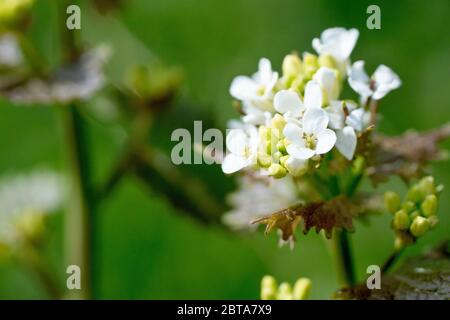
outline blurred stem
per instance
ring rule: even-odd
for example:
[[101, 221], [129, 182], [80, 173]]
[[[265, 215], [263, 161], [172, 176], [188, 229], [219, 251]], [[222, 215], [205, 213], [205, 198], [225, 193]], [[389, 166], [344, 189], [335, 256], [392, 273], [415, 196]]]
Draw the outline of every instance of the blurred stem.
[[351, 248], [350, 245], [349, 233], [345, 230], [335, 230], [332, 240], [332, 250], [334, 257], [335, 261], [338, 284], [343, 287], [347, 287], [353, 285], [355, 282], [355, 274]]
[[28, 266], [31, 270], [37, 277], [40, 282], [47, 292], [50, 299], [58, 300], [62, 298], [62, 291], [54, 277], [54, 274], [49, 271], [48, 267], [34, 247], [32, 245], [28, 245], [20, 254], [17, 258], [21, 260], [24, 266]]
[[381, 268], [381, 271], [383, 274], [389, 271], [389, 270], [398, 260], [404, 251], [404, 248], [400, 248], [400, 249], [394, 251], [383, 264]]
[[87, 299], [91, 298], [91, 224], [90, 206], [87, 196], [87, 179], [88, 177], [85, 145], [81, 120], [81, 116], [74, 104], [67, 106], [60, 106], [60, 113], [64, 131], [64, 144], [66, 157], [68, 176], [70, 184], [70, 196], [67, 213], [65, 219], [65, 249], [67, 260], [67, 265], [76, 265], [80, 267], [81, 271], [81, 290], [74, 290], [73, 298], [80, 299]]

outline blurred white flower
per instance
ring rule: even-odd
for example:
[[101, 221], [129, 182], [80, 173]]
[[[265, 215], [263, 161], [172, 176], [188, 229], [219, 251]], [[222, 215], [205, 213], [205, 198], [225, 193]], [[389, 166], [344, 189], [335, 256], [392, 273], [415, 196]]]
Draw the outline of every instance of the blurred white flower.
[[294, 123], [287, 123], [284, 129], [283, 133], [290, 143], [286, 148], [288, 154], [297, 159], [305, 160], [317, 155], [325, 154], [332, 149], [336, 142], [336, 136], [335, 132], [327, 128], [329, 120], [325, 110], [318, 108], [308, 109], [304, 114], [302, 126]]
[[228, 195], [227, 200], [232, 207], [231, 211], [227, 212], [223, 217], [224, 223], [235, 229], [253, 229], [258, 226], [249, 223], [253, 220], [286, 208], [293, 205], [299, 201], [296, 187], [293, 179], [289, 176], [279, 179], [274, 179], [267, 177], [242, 176], [238, 181], [239, 185], [238, 190]]
[[323, 105], [327, 105], [331, 100], [335, 100], [339, 97], [340, 85], [337, 76], [337, 72], [334, 70], [326, 67], [322, 67], [314, 74], [313, 79], [316, 83], [317, 82], [322, 90], [323, 100]]
[[23, 60], [22, 52], [16, 37], [13, 34], [8, 33], [0, 35], [0, 67], [9, 67], [7, 68], [15, 67], [21, 64]]
[[[329, 55], [334, 58], [339, 65], [341, 65], [340, 69], [347, 64], [350, 55], [354, 48], [360, 32], [356, 29], [347, 29], [339, 27], [325, 29], [321, 34], [320, 38], [313, 38], [312, 45], [318, 54], [323, 55]], [[345, 67], [343, 71], [345, 72]]]
[[10, 244], [17, 240], [18, 236], [17, 232], [16, 223], [21, 216], [32, 213], [35, 214], [48, 214], [52, 213], [59, 208], [62, 203], [64, 189], [62, 179], [60, 175], [54, 172], [45, 170], [40, 170], [24, 174], [12, 175], [3, 177], [0, 181], [0, 242], [4, 242]]
[[273, 92], [272, 91], [278, 79], [278, 73], [273, 71], [272, 72], [271, 62], [265, 58], [261, 58], [259, 62], [259, 67], [257, 72], [251, 77], [241, 75], [234, 78], [230, 88], [230, 94], [235, 98], [241, 101], [246, 101], [252, 104], [256, 107], [266, 111], [273, 111], [271, 100], [273, 96]]
[[363, 103], [370, 97], [375, 100], [380, 100], [391, 91], [400, 87], [401, 81], [397, 74], [387, 66], [383, 65], [379, 65], [370, 79], [364, 68], [364, 61], [360, 60], [354, 63], [349, 70], [349, 74], [348, 81], [353, 90], [359, 94]]
[[257, 152], [259, 141], [258, 131], [255, 126], [248, 124], [241, 128], [231, 129], [228, 133], [226, 139], [226, 145], [229, 152], [222, 161], [222, 169], [224, 173], [229, 174], [236, 172], [246, 167], [256, 164], [257, 158]]

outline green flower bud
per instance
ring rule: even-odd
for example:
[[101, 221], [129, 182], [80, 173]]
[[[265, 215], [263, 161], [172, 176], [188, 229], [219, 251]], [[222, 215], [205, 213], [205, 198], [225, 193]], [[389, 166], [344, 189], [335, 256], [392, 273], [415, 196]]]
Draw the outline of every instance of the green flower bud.
[[276, 147], [277, 147], [277, 151], [278, 149], [281, 153], [286, 154], [286, 147], [283, 140], [279, 140], [281, 141], [278, 141]]
[[416, 217], [421, 216], [421, 215], [419, 210], [415, 210], [409, 214], [409, 217], [412, 222]]
[[421, 202], [423, 199], [423, 195], [418, 185], [413, 185], [409, 190], [407, 194], [407, 200], [417, 203], [417, 202]]
[[328, 54], [322, 54], [324, 55], [320, 55], [318, 59], [318, 63], [320, 67], [327, 67], [333, 69], [337, 69], [337, 65], [336, 62], [332, 56]]
[[278, 151], [277, 151], [273, 154], [273, 158], [275, 162], [279, 162], [281, 157], [284, 155], [280, 152]]
[[267, 275], [262, 278], [261, 283], [261, 299], [264, 300], [272, 300], [276, 299], [277, 295], [277, 283], [274, 277], [270, 276], [271, 275]]
[[428, 176], [421, 179], [418, 185], [423, 195], [424, 196], [425, 196], [436, 193], [436, 189], [434, 179], [432, 176]]
[[384, 194], [384, 199], [385, 205], [388, 211], [393, 214], [397, 211], [399, 210], [400, 204], [400, 198], [398, 194], [394, 192], [390, 191], [389, 191]]
[[403, 210], [400, 210], [395, 213], [393, 221], [393, 225], [396, 230], [405, 230], [409, 228], [410, 224], [410, 219], [407, 213]]
[[423, 235], [428, 231], [430, 227], [430, 223], [427, 218], [426, 218], [419, 216], [415, 218], [410, 227], [410, 233], [416, 237], [419, 237]]
[[302, 69], [302, 63], [300, 57], [296, 54], [290, 54], [285, 57], [283, 61], [282, 66], [283, 75], [286, 76], [295, 76], [300, 73], [301, 73]]
[[273, 163], [269, 168], [268, 170], [270, 175], [276, 178], [281, 178], [285, 176], [286, 176], [287, 172], [286, 169], [279, 164], [277, 164]]
[[299, 278], [294, 285], [293, 292], [292, 296], [294, 300], [305, 300], [307, 297], [309, 293], [311, 287], [311, 283], [310, 279], [306, 278]]
[[260, 167], [267, 168], [272, 164], [272, 160], [271, 156], [265, 153], [261, 152], [258, 153], [257, 162]]
[[279, 162], [282, 166], [286, 167], [286, 163], [290, 156], [288, 155], [284, 155], [286, 156], [283, 156], [279, 158]]
[[271, 121], [271, 124], [272, 128], [279, 130], [281, 132], [282, 132], [286, 124], [286, 119], [285, 121], [284, 117], [279, 114], [276, 114]]
[[432, 194], [428, 194], [430, 195], [427, 195], [424, 201], [422, 202], [421, 207], [422, 211], [427, 218], [436, 214], [437, 210], [438, 201], [436, 195]]
[[309, 53], [305, 53], [303, 59], [304, 57], [304, 62], [305, 66], [309, 66], [318, 67], [318, 57], [316, 55]]
[[402, 205], [402, 209], [404, 210], [408, 213], [412, 212], [416, 207], [415, 203], [411, 201], [405, 201]]
[[290, 284], [286, 282], [282, 282], [284, 283], [281, 283], [278, 289], [277, 300], [291, 300], [293, 299], [292, 294], [292, 289]]

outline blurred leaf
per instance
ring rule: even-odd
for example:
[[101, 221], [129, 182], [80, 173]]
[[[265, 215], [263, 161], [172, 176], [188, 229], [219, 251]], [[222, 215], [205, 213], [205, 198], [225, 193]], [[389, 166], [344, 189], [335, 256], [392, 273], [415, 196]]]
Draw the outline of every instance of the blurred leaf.
[[438, 148], [438, 143], [450, 137], [450, 123], [443, 126], [425, 133], [409, 132], [399, 136], [395, 136], [391, 137], [380, 135], [375, 136], [373, 140], [373, 156], [375, 160], [368, 168], [368, 173], [374, 183], [376, 184], [387, 180], [390, 175], [399, 175], [403, 180], [408, 181], [421, 175], [423, 168], [430, 161], [443, 159], [443, 152]]

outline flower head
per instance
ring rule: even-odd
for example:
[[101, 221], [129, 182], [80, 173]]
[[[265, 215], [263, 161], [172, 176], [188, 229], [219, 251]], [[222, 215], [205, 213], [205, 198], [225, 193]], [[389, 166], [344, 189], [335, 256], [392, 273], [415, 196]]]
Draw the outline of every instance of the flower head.
[[370, 97], [375, 100], [380, 100], [391, 91], [400, 87], [401, 81], [397, 74], [388, 67], [384, 65], [379, 65], [370, 79], [364, 69], [364, 61], [360, 60], [354, 63], [349, 70], [349, 74], [348, 81], [353, 90], [359, 94], [363, 103]]
[[308, 159], [316, 155], [324, 154], [330, 151], [336, 143], [336, 136], [335, 132], [327, 128], [329, 120], [326, 112], [322, 109], [317, 108], [307, 109], [303, 117], [302, 127], [294, 123], [288, 123], [285, 127], [283, 133], [290, 142], [290, 143], [287, 147], [288, 154], [298, 159]]
[[222, 163], [222, 169], [224, 173], [230, 174], [252, 165], [256, 164], [258, 144], [259, 140], [258, 131], [256, 127], [252, 125], [245, 125], [241, 128], [231, 129], [227, 135], [226, 140], [226, 145], [229, 152], [225, 157]]
[[259, 62], [259, 67], [257, 72], [251, 77], [241, 75], [234, 78], [230, 88], [230, 94], [235, 98], [241, 101], [246, 101], [261, 109], [269, 111], [273, 109], [270, 100], [272, 97], [272, 91], [278, 79], [278, 73], [273, 71], [269, 60], [263, 57]]

